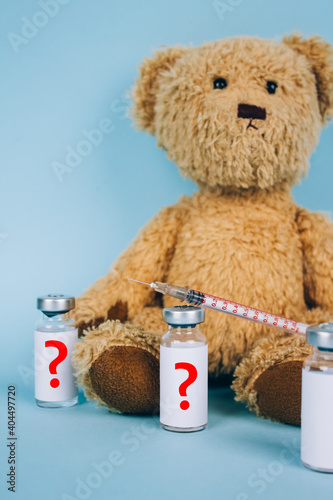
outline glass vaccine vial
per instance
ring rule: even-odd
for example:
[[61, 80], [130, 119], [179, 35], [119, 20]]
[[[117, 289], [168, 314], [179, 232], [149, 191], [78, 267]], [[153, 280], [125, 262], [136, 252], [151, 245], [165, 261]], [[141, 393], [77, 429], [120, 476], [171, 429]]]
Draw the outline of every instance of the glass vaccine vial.
[[314, 470], [322, 472], [333, 473], [333, 323], [325, 323], [308, 327], [306, 335], [307, 343], [313, 346], [312, 354], [304, 361], [302, 373], [302, 399], [301, 422], [301, 459], [304, 465]]
[[207, 426], [208, 387], [208, 348], [206, 339], [197, 326], [205, 320], [205, 312], [203, 308], [191, 306], [178, 306], [163, 309], [163, 319], [168, 325], [168, 332], [161, 338], [160, 355], [160, 421], [163, 428], [170, 431], [183, 432], [190, 432], [202, 430]]
[[35, 327], [34, 341], [35, 365], [35, 398], [38, 406], [48, 408], [70, 407], [78, 403], [78, 390], [73, 372], [71, 360], [74, 345], [78, 339], [78, 331], [75, 327], [73, 320], [68, 317], [67, 313], [75, 307], [75, 301], [74, 297], [56, 294], [37, 297], [37, 309], [41, 310], [42, 315]]

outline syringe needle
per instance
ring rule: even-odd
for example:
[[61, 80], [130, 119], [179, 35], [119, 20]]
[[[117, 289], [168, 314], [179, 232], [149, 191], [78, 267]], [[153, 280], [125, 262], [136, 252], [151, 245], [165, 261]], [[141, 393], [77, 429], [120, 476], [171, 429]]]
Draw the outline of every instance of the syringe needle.
[[127, 280], [143, 284], [149, 286], [151, 286], [151, 284], [144, 282], [136, 280], [130, 278], [126, 278]]
[[149, 283], [144, 282], [128, 278], [126, 279], [128, 280], [149, 286], [154, 290], [159, 293], [160, 293], [171, 296], [180, 300], [183, 301], [185, 300], [187, 295], [188, 289], [187, 287], [181, 287], [157, 281], [155, 281], [149, 284]]

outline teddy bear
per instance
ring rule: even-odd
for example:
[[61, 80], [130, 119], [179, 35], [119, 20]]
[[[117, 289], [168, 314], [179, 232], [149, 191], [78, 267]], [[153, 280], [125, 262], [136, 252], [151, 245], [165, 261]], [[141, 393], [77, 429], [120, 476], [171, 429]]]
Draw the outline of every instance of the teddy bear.
[[[176, 46], [160, 49], [143, 61], [133, 89], [131, 114], [137, 127], [155, 136], [158, 144], [184, 175], [196, 183], [198, 190], [191, 196], [182, 196], [176, 204], [163, 208], [140, 232], [107, 273], [77, 299], [74, 319], [82, 335], [75, 348], [73, 364], [79, 384], [84, 387], [86, 396], [114, 412], [140, 414], [155, 413], [159, 406], [159, 341], [168, 328], [162, 320], [162, 308], [180, 304], [175, 298], [156, 294], [153, 289], [126, 280], [132, 278], [146, 282], [160, 281], [193, 288], [308, 324], [322, 323], [333, 319], [333, 225], [326, 217], [295, 205], [290, 190], [308, 171], [310, 154], [314, 151], [322, 128], [333, 113], [333, 71], [331, 46], [317, 35], [307, 39], [294, 33], [280, 41], [242, 36], [207, 42], [197, 47]], [[302, 363], [311, 350], [302, 337], [206, 309], [206, 321], [200, 326], [208, 341], [208, 365], [210, 378], [222, 382], [234, 377], [232, 385], [237, 400], [246, 403], [258, 416], [295, 425], [300, 425], [301, 375]]]

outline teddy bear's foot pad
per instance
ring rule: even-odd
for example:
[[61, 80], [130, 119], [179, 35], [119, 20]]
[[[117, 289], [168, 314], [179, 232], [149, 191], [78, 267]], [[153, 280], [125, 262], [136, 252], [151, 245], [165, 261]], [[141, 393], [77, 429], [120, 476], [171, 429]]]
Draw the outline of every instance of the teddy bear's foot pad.
[[253, 387], [257, 394], [257, 405], [259, 409], [260, 416], [267, 417], [273, 420], [299, 426], [301, 422], [301, 391], [302, 369], [303, 362], [293, 360], [280, 363], [270, 367], [259, 375], [255, 382]]
[[302, 336], [275, 333], [267, 337], [259, 340], [247, 357], [245, 357], [237, 367], [234, 374], [235, 378], [232, 386], [236, 394], [236, 400], [246, 403], [250, 410], [255, 412], [258, 416], [293, 425], [300, 425], [301, 411], [301, 390], [302, 366], [305, 359], [310, 353], [311, 349]]
[[97, 395], [111, 408], [121, 413], [144, 414], [149, 414], [158, 412], [159, 408], [159, 362], [157, 358], [146, 350], [141, 348], [130, 346], [113, 346], [101, 354], [93, 363], [89, 371], [92, 388]]

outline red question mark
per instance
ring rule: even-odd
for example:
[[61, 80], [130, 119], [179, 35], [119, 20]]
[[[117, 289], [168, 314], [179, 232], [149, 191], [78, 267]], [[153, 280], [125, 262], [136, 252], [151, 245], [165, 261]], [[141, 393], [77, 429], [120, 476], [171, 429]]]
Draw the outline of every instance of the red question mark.
[[[180, 362], [175, 364], [175, 369], [184, 369], [188, 371], [188, 377], [179, 387], [179, 392], [180, 396], [187, 397], [186, 391], [189, 386], [197, 379], [197, 370], [194, 365], [184, 362]], [[180, 404], [180, 408], [183, 410], [187, 410], [188, 409], [190, 405], [188, 401], [182, 401]]]
[[[55, 340], [50, 340], [45, 342], [45, 347], [55, 347], [58, 349], [59, 353], [55, 359], [50, 363], [49, 368], [50, 374], [57, 374], [57, 366], [66, 358], [68, 350], [67, 349], [66, 345], [62, 342]], [[58, 379], [54, 378], [50, 380], [50, 384], [52, 388], [56, 388], [58, 387], [60, 383]]]

